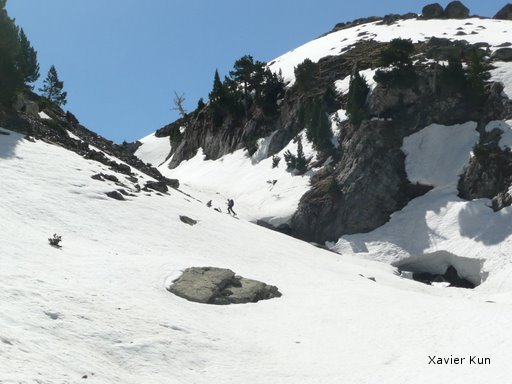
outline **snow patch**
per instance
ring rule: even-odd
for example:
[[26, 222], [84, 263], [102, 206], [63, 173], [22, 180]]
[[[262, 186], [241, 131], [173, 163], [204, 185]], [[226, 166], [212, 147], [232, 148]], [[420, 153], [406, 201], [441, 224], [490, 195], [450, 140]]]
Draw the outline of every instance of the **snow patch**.
[[454, 185], [470, 157], [472, 148], [479, 138], [476, 121], [468, 123], [448, 126], [433, 124], [416, 133], [405, 138], [403, 142], [402, 150], [407, 157], [405, 163], [407, 175], [411, 182], [435, 186]]

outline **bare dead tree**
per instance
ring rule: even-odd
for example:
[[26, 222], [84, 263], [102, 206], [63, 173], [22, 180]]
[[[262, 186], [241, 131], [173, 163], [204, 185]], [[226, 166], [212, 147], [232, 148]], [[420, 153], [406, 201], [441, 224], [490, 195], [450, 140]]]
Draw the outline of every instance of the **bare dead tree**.
[[184, 108], [185, 97], [184, 93], [179, 94], [178, 92], [174, 91], [173, 107], [170, 109], [177, 111], [183, 119], [187, 114], [187, 110]]

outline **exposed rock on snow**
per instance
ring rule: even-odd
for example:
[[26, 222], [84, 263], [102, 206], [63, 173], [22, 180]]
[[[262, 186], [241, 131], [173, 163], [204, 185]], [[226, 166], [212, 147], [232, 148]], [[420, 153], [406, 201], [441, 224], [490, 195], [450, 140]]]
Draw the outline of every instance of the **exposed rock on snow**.
[[197, 224], [197, 221], [187, 216], [181, 215], [179, 217], [182, 222], [189, 225], [193, 226], [193, 225]]
[[251, 303], [282, 296], [277, 288], [258, 281], [236, 276], [234, 272], [228, 269], [209, 267], [193, 267], [185, 270], [181, 276], [175, 280], [168, 290], [178, 296], [190, 301], [207, 304], [215, 304], [219, 305], [232, 304]]
[[427, 5], [422, 9], [422, 18], [427, 19], [442, 18], [444, 14], [444, 10], [442, 6], [438, 3], [435, 3]]
[[446, 18], [453, 19], [464, 19], [469, 17], [469, 10], [462, 2], [458, 1], [451, 1], [447, 6], [444, 11], [444, 15]]
[[458, 186], [460, 197], [469, 200], [481, 198], [486, 198], [493, 199], [493, 209], [496, 211], [510, 205], [511, 201], [510, 196], [508, 196], [507, 191], [512, 183], [512, 160], [509, 154], [497, 152], [493, 152], [487, 154], [483, 153], [473, 157], [468, 165], [465, 169]]
[[507, 62], [512, 61], [512, 48], [508, 48], [507, 47], [503, 48], [500, 48], [493, 52], [492, 56], [490, 57], [493, 59]]
[[509, 3], [503, 7], [494, 17], [495, 19], [508, 20], [512, 20], [512, 4]]
[[125, 200], [124, 196], [118, 191], [117, 190], [115, 191], [107, 192], [106, 195], [111, 198], [114, 199], [122, 201]]
[[164, 193], [168, 192], [168, 188], [165, 182], [159, 181], [149, 181], [145, 183], [145, 188], [150, 189], [152, 189], [159, 192]]

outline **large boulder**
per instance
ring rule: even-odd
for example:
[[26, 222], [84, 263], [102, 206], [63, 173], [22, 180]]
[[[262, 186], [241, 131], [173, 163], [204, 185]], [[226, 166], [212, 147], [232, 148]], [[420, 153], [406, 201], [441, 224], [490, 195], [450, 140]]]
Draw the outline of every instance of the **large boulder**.
[[444, 11], [444, 15], [446, 18], [453, 19], [464, 19], [469, 17], [469, 10], [462, 2], [458, 1], [451, 1], [447, 6]]
[[422, 17], [425, 19], [436, 19], [443, 18], [444, 14], [444, 10], [442, 6], [438, 3], [434, 3], [432, 4], [426, 5], [422, 10]]
[[512, 61], [512, 48], [500, 48], [493, 52], [493, 53], [491, 57], [492, 59], [501, 61], [505, 61], [507, 62]]
[[494, 17], [495, 19], [508, 20], [512, 20], [512, 4], [510, 3], [509, 3], [503, 7]]
[[207, 304], [215, 304], [219, 305], [249, 303], [282, 296], [277, 288], [258, 281], [236, 276], [234, 272], [228, 269], [209, 267], [193, 267], [185, 270], [179, 278], [173, 281], [172, 285], [168, 289], [171, 293], [190, 301]]

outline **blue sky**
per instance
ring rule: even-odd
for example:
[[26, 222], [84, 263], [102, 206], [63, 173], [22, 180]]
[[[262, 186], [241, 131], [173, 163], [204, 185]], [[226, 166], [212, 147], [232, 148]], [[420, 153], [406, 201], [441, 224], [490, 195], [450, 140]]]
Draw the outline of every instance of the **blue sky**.
[[[42, 81], [51, 65], [55, 65], [68, 93], [68, 104], [64, 107], [75, 114], [86, 127], [116, 142], [133, 141], [150, 133], [176, 119], [177, 113], [171, 110], [174, 91], [185, 94], [187, 110], [194, 109], [200, 96], [206, 100], [212, 85], [214, 72], [217, 67], [222, 76], [227, 74], [236, 59], [248, 53], [256, 59], [266, 62], [328, 31], [337, 23], [367, 16], [392, 13], [421, 12], [421, 8], [429, 2], [412, 0], [389, 1], [373, 0], [360, 0], [353, 2], [338, 0], [262, 0], [258, 1], [218, 0], [8, 0], [7, 8], [10, 14], [25, 31], [38, 52]], [[464, 1], [474, 15], [492, 16], [507, 2], [494, 0]], [[439, 1], [444, 7], [449, 1]]]

